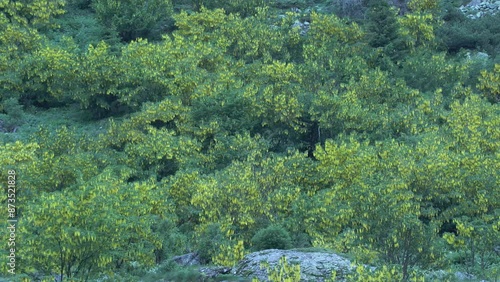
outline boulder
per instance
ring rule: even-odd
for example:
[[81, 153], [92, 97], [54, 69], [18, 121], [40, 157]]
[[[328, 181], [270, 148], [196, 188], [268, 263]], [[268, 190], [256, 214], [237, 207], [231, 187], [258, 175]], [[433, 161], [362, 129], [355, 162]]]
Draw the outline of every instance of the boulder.
[[173, 257], [172, 260], [176, 262], [178, 264], [182, 266], [186, 266], [201, 265], [201, 263], [200, 258], [198, 253], [192, 252], [194, 253], [190, 253], [178, 256]]
[[301, 281], [323, 281], [330, 278], [332, 271], [336, 271], [337, 278], [341, 278], [352, 271], [354, 268], [349, 260], [333, 253], [300, 251], [294, 250], [283, 250], [271, 249], [257, 252], [246, 255], [233, 269], [233, 274], [251, 278], [257, 278], [261, 281], [267, 281], [268, 275], [266, 269], [261, 267], [261, 262], [267, 262], [271, 269], [276, 267], [281, 257], [286, 256], [288, 264], [300, 264], [301, 274]]
[[478, 59], [482, 59], [484, 60], [489, 58], [489, 55], [487, 53], [481, 52], [477, 52], [476, 56]]

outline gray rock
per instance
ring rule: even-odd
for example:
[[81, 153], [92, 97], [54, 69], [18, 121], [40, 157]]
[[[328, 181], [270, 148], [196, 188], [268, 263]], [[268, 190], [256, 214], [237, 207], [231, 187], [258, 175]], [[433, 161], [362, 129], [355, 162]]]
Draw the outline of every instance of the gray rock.
[[458, 280], [463, 280], [461, 281], [466, 280], [468, 281], [474, 279], [476, 278], [472, 275], [467, 273], [460, 272], [457, 272], [456, 271], [455, 276]]
[[490, 56], [486, 53], [482, 52], [477, 52], [476, 57], [479, 59], [488, 59], [489, 57]]
[[500, 0], [495, 2], [488, 0], [473, 0], [468, 4], [464, 6], [459, 6], [459, 10], [468, 17], [472, 19], [476, 19], [482, 17], [486, 15], [495, 15], [500, 9]]
[[354, 268], [349, 260], [333, 253], [319, 252], [305, 252], [290, 250], [280, 250], [272, 249], [249, 254], [244, 257], [233, 270], [233, 274], [252, 278], [255, 277], [262, 281], [267, 281], [268, 274], [266, 269], [261, 267], [261, 262], [267, 262], [270, 268], [275, 268], [281, 257], [286, 256], [288, 264], [300, 264], [301, 276], [301, 281], [323, 281], [330, 278], [332, 271], [336, 271], [337, 278], [342, 278], [347, 274], [354, 270]]
[[482, 61], [486, 61], [489, 57], [490, 56], [486, 53], [482, 52], [476, 52], [474, 53], [468, 52], [465, 54], [465, 58], [469, 60]]
[[182, 266], [186, 266], [201, 265], [199, 254], [192, 252], [194, 253], [190, 253], [178, 256], [173, 257], [172, 260], [176, 262], [178, 264]]
[[473, 0], [468, 4], [466, 5], [469, 6], [476, 6], [480, 4], [481, 2], [481, 0]]

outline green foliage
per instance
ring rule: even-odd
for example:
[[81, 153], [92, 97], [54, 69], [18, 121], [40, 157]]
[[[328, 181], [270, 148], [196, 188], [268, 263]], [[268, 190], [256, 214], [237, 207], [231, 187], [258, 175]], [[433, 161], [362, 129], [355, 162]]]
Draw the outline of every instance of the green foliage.
[[283, 257], [281, 257], [276, 266], [272, 267], [267, 263], [263, 263], [260, 267], [266, 269], [268, 273], [268, 281], [275, 282], [296, 282], [300, 281], [301, 277], [300, 264], [294, 264], [288, 263], [287, 259], [284, 255]]
[[194, 6], [196, 10], [200, 10], [203, 7], [210, 9], [218, 9], [222, 8], [229, 13], [237, 13], [244, 17], [246, 17], [254, 14], [257, 7], [258, 8], [263, 7], [266, 1], [264, 0], [230, 0], [222, 2], [215, 0], [191, 0], [192, 5]]
[[[260, 192], [252, 166], [247, 163], [240, 163], [236, 162], [229, 167], [213, 176], [202, 177], [195, 184], [197, 188], [196, 192], [191, 201], [194, 206], [201, 209], [200, 216], [201, 222], [220, 222], [223, 232], [231, 232], [232, 226], [244, 228], [244, 227], [255, 224], [255, 219], [260, 216], [266, 213], [265, 203], [261, 200], [263, 191]], [[252, 209], [250, 209], [249, 203], [251, 203]], [[226, 189], [219, 189], [223, 187]]]
[[468, 61], [454, 61], [447, 58], [445, 53], [430, 53], [422, 49], [422, 50], [410, 58], [400, 64], [400, 68], [396, 74], [398, 76], [402, 76], [408, 85], [423, 92], [433, 92], [439, 89], [444, 89], [449, 92], [444, 94], [449, 94], [458, 81], [464, 81], [468, 74]]
[[61, 44], [56, 46], [46, 46], [34, 52], [24, 60], [23, 77], [23, 90], [25, 93], [22, 97], [23, 101], [30, 101], [25, 104], [31, 104], [42, 105], [46, 107], [50, 107], [59, 104], [57, 103], [68, 99], [66, 92], [71, 90], [71, 83], [76, 79], [78, 65], [77, 56], [77, 48], [72, 39], [66, 37], [61, 40]]
[[[119, 50], [120, 42], [120, 38], [116, 31], [105, 27], [96, 17], [95, 13], [88, 9], [68, 7], [68, 11], [63, 15], [58, 17], [54, 21], [59, 27], [57, 29], [45, 32], [48, 38], [59, 43], [65, 37], [71, 37], [80, 50], [86, 50], [91, 43], [94, 47], [101, 41], [105, 41], [115, 53]], [[87, 1], [89, 6], [91, 1]]]
[[413, 271], [410, 276], [405, 277], [399, 268], [395, 267], [389, 267], [385, 266], [373, 270], [361, 265], [356, 267], [356, 272], [347, 276], [349, 281], [368, 281], [372, 282], [387, 281], [395, 282], [400, 281], [426, 281], [424, 276], [420, 275]]
[[1, 95], [0, 99], [0, 103], [6, 98], [18, 98], [23, 89], [23, 82], [19, 71], [23, 69], [22, 62], [22, 57], [27, 54], [37, 49], [41, 44], [42, 36], [38, 33], [38, 29], [52, 28], [52, 18], [65, 12], [63, 11], [64, 1], [61, 0], [47, 1], [31, 0], [33, 1], [0, 1], [0, 83], [2, 86], [0, 90]]
[[336, 1], [329, 0], [327, 3], [335, 13], [337, 15], [340, 17], [345, 18], [358, 19], [362, 18], [366, 10], [366, 1], [358, 0], [346, 0]]
[[108, 28], [115, 29], [123, 40], [127, 42], [139, 38], [153, 38], [158, 36], [155, 32], [159, 33], [163, 29], [170, 19], [172, 12], [172, 4], [170, 0], [155, 0], [153, 1], [139, 0], [117, 1], [115, 0], [93, 0], [92, 7], [96, 13], [97, 18]]
[[66, 2], [69, 7], [75, 7], [79, 9], [89, 9], [92, 3], [92, 0], [67, 0]]
[[216, 256], [212, 257], [212, 261], [217, 265], [220, 265], [228, 267], [234, 267], [239, 261], [243, 259], [245, 252], [244, 242], [241, 240], [237, 240], [237, 242], [229, 241], [225, 244], [221, 244], [219, 247], [219, 251]]
[[[484, 280], [498, 276], [498, 235], [500, 135], [498, 66], [491, 67], [496, 37], [495, 16], [470, 22], [473, 48], [488, 49], [490, 57], [469, 59], [438, 51], [440, 17], [436, 1], [411, 1], [400, 15], [383, 2], [338, 2], [346, 8], [370, 6], [366, 19], [355, 23], [321, 11], [324, 6], [308, 7], [313, 1], [273, 1], [270, 8], [262, 8], [264, 1], [173, 1], [180, 12], [173, 16], [170, 1], [93, 1], [94, 14], [88, 7], [90, 1], [70, 0], [67, 15], [62, 16], [62, 1], [0, 1], [0, 117], [1, 123], [0, 167], [19, 171], [20, 226], [18, 230], [20, 269], [33, 280], [36, 274], [55, 272], [76, 280], [103, 277], [118, 281], [171, 279], [176, 280], [201, 279], [193, 269], [181, 270], [166, 263], [155, 274], [145, 269], [188, 250], [198, 250], [204, 261], [232, 267], [250, 248], [313, 247], [348, 253], [360, 262], [380, 265], [373, 271], [360, 266], [352, 281], [385, 281], [422, 278], [414, 268], [464, 269]], [[278, 280], [298, 278], [283, 261], [271, 274]], [[160, 39], [160, 32], [172, 17], [177, 28]], [[274, 10], [293, 6], [319, 11], [302, 13]], [[291, 27], [297, 20], [310, 22], [307, 32]], [[466, 19], [447, 14], [451, 26]], [[125, 42], [118, 43], [118, 32]]]
[[290, 235], [286, 229], [281, 226], [277, 225], [271, 225], [267, 227], [258, 231], [253, 237], [251, 241], [254, 249], [258, 251], [268, 249], [287, 249], [291, 248], [291, 239]]
[[408, 109], [415, 109], [419, 93], [405, 85], [404, 81], [391, 78], [389, 73], [378, 70], [370, 70], [354, 76], [346, 83], [335, 89], [320, 91], [312, 102], [310, 112], [314, 119], [319, 121], [319, 125], [323, 131], [323, 136], [327, 138], [332, 137], [342, 132], [356, 132], [362, 134], [368, 133], [373, 140], [397, 136], [404, 133], [414, 134], [417, 126], [409, 123], [406, 117], [388, 110], [391, 108]]
[[160, 263], [173, 256], [183, 254], [188, 248], [187, 242], [188, 240], [187, 236], [181, 232], [177, 227], [173, 217], [166, 219], [157, 218], [157, 222], [151, 229], [157, 234], [159, 234], [160, 240], [162, 243], [161, 248], [155, 249], [155, 262]]
[[[84, 150], [89, 143], [85, 140], [87, 136], [79, 136], [73, 131], [63, 127], [50, 132], [47, 128], [42, 128], [31, 137], [31, 141], [40, 145], [38, 152], [38, 158], [34, 163], [38, 168], [31, 171], [24, 179], [33, 187], [38, 187], [39, 191], [51, 192], [52, 191], [60, 191], [65, 188], [72, 186], [78, 183], [83, 183], [89, 181], [92, 177], [96, 176], [105, 163], [105, 159], [95, 154]], [[36, 193], [36, 191], [31, 191], [31, 193]]]
[[52, 0], [48, 1], [34, 0], [29, 0], [27, 1], [1, 1], [0, 4], [2, 22], [5, 19], [12, 24], [26, 27], [41, 28], [50, 27], [52, 19], [56, 16], [64, 13], [64, 8], [65, 0]]
[[19, 104], [16, 98], [11, 97], [4, 100], [2, 104], [0, 104], [0, 131], [7, 132], [12, 132], [17, 130], [25, 121], [25, 115], [23, 106]]
[[368, 43], [375, 48], [382, 48], [382, 56], [387, 56], [394, 61], [398, 61], [405, 57], [408, 50], [407, 46], [405, 46], [403, 38], [398, 33], [401, 27], [397, 17], [397, 12], [395, 8], [390, 6], [386, 1], [373, 0], [375, 1], [370, 1], [366, 15], [366, 25]]
[[[164, 279], [168, 279], [172, 281], [186, 282], [193, 281], [199, 281], [203, 279], [204, 277], [199, 271], [198, 269], [182, 268], [175, 271], [171, 271], [157, 278]], [[150, 280], [153, 281], [159, 281], [157, 280]]]
[[31, 272], [36, 269], [65, 275], [69, 277], [93, 276], [104, 271], [113, 263], [136, 261], [146, 265], [154, 264], [153, 249], [161, 247], [161, 242], [150, 228], [154, 219], [154, 214], [163, 215], [168, 206], [163, 200], [154, 198], [151, 192], [155, 190], [153, 182], [127, 184], [125, 180], [131, 175], [126, 169], [113, 169], [109, 168], [87, 183], [55, 193], [41, 193], [23, 212], [24, 227], [20, 229], [19, 238], [25, 242], [24, 247], [20, 251], [26, 263], [25, 271]]
[[[436, 227], [432, 224], [425, 224], [418, 218], [430, 215], [423, 207], [427, 205], [422, 203], [421, 192], [417, 179], [414, 174], [421, 170], [409, 152], [414, 150], [405, 145], [392, 142], [370, 146], [366, 142], [362, 143], [352, 138], [337, 145], [328, 141], [323, 149], [318, 147], [316, 155], [321, 164], [318, 168], [325, 177], [325, 182], [330, 184], [332, 188], [314, 196], [314, 204], [310, 211], [310, 219], [307, 230], [313, 234], [316, 239], [315, 246], [334, 246], [337, 250], [351, 251], [366, 262], [376, 262], [377, 256], [372, 250], [377, 250], [384, 260], [403, 265], [403, 276], [407, 275], [410, 266], [430, 261], [434, 252], [434, 248], [428, 239], [436, 235]], [[329, 237], [329, 234], [340, 234], [340, 237]], [[318, 214], [327, 215], [318, 220]]]
[[[7, 170], [16, 169], [22, 171], [27, 171], [33, 168], [33, 163], [36, 159], [36, 152], [39, 148], [39, 145], [35, 143], [31, 143], [25, 142], [18, 141], [10, 143], [1, 144], [0, 151], [0, 164], [5, 169], [1, 173], [3, 178], [8, 179], [8, 174]], [[5, 200], [7, 196], [5, 193], [2, 196], [2, 201], [6, 201]]]
[[494, 218], [499, 216], [495, 215], [489, 215], [476, 219], [465, 217], [456, 220], [458, 235], [447, 233], [443, 236], [450, 245], [456, 250], [460, 250], [463, 258], [463, 264], [467, 272], [477, 274], [483, 279], [494, 279], [498, 273], [498, 268], [500, 261], [495, 253], [495, 247], [497, 247], [499, 234], [499, 221]]
[[200, 257], [200, 259], [206, 263], [212, 261], [212, 258], [218, 254], [220, 250], [220, 246], [228, 242], [226, 238], [221, 229], [220, 224], [214, 223], [207, 226], [199, 235], [199, 239], [197, 245], [198, 248], [197, 251]]
[[500, 45], [499, 32], [500, 34], [500, 14], [488, 15], [473, 20], [462, 15], [449, 18], [444, 17], [446, 21], [437, 31], [438, 36], [450, 53], [455, 53], [462, 49], [475, 50], [488, 53], [493, 56], [498, 53]]
[[369, 42], [372, 47], [385, 47], [397, 38], [398, 23], [396, 16], [396, 11], [390, 7], [388, 3], [384, 1], [371, 1], [369, 9], [367, 13], [367, 26], [369, 34]]
[[398, 18], [399, 24], [401, 25], [400, 34], [405, 40], [407, 45], [412, 49], [418, 46], [426, 46], [433, 45], [435, 37], [434, 30], [434, 16], [429, 13], [409, 13], [402, 17]]
[[355, 23], [348, 23], [334, 15], [327, 15], [315, 13], [311, 13], [311, 21], [316, 23], [310, 27], [306, 41], [304, 45], [302, 55], [305, 61], [301, 66], [303, 75], [304, 87], [314, 97], [313, 93], [324, 91], [331, 93], [335, 93], [339, 85], [348, 81], [353, 77], [358, 77], [362, 70], [367, 68], [366, 62], [362, 55], [362, 47], [361, 43], [364, 35], [360, 27]]
[[307, 7], [308, 1], [304, 0], [277, 0], [273, 1], [267, 1], [269, 2], [268, 4], [281, 9], [298, 8], [302, 9]]
[[495, 103], [500, 102], [500, 64], [496, 64], [492, 72], [482, 71], [479, 80], [478, 89], [480, 89], [489, 100]]
[[436, 13], [437, 12], [439, 5], [440, 2], [436, 0], [412, 0], [408, 2], [408, 7], [411, 12]]

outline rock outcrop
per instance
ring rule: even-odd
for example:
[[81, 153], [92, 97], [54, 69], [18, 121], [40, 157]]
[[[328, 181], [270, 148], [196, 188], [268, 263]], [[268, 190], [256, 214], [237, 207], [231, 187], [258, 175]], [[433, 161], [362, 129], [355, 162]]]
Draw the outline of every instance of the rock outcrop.
[[487, 1], [473, 0], [468, 4], [459, 8], [466, 16], [472, 19], [476, 19], [482, 17], [486, 15], [494, 15], [500, 12], [500, 0], [491, 0]]
[[292, 250], [280, 250], [272, 249], [253, 253], [246, 255], [237, 265], [232, 271], [233, 274], [240, 276], [252, 278], [257, 278], [261, 281], [267, 281], [268, 275], [267, 270], [261, 267], [261, 262], [267, 262], [270, 268], [276, 267], [281, 257], [285, 256], [289, 264], [300, 264], [301, 276], [301, 281], [323, 281], [331, 277], [332, 271], [336, 271], [337, 278], [341, 278], [352, 271], [354, 268], [349, 260], [333, 253], [300, 251]]
[[186, 266], [201, 265], [201, 263], [200, 258], [198, 253], [192, 252], [194, 253], [190, 253], [178, 256], [173, 257], [172, 260], [176, 262], [178, 264], [182, 266]]

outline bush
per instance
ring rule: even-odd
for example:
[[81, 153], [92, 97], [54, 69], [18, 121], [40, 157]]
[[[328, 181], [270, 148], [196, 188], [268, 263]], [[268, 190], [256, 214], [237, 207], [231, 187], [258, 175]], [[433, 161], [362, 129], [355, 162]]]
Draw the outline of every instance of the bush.
[[173, 221], [174, 220], [157, 220], [158, 223], [151, 228], [159, 235], [162, 240], [162, 248], [155, 250], [156, 262], [158, 263], [163, 262], [166, 258], [184, 253], [187, 249], [187, 236], [180, 232]]
[[226, 240], [224, 235], [220, 229], [220, 224], [213, 223], [208, 226], [200, 235], [198, 243], [198, 253], [202, 262], [207, 263], [211, 262], [212, 258], [217, 255], [220, 251], [220, 247]]
[[67, 0], [66, 3], [67, 6], [70, 7], [75, 7], [79, 9], [88, 9], [90, 6], [92, 2], [91, 0]]
[[[193, 268], [180, 268], [176, 270], [171, 272], [165, 273], [161, 278], [165, 279], [166, 277], [166, 281], [180, 281], [178, 282], [185, 281], [187, 282], [192, 281], [203, 281], [203, 276], [197, 269]], [[159, 280], [154, 280], [157, 281]]]
[[73, 39], [76, 45], [82, 50], [86, 50], [89, 44], [97, 45], [99, 42], [103, 41], [112, 47], [115, 51], [119, 50], [120, 37], [116, 31], [105, 27], [100, 21], [98, 21], [94, 13], [90, 10], [70, 9], [67, 13], [55, 19], [54, 22], [60, 26], [60, 28], [56, 30], [52, 30], [47, 32], [48, 37], [55, 42], [60, 42], [63, 36]]
[[259, 230], [254, 236], [251, 241], [254, 249], [258, 251], [266, 249], [288, 249], [292, 246], [291, 242], [291, 238], [289, 232], [281, 226], [277, 225], [271, 225], [264, 229]]
[[202, 6], [210, 9], [214, 9], [223, 8], [226, 12], [231, 13], [238, 13], [244, 17], [250, 16], [254, 14], [256, 8], [264, 6], [266, 1], [262, 0], [230, 0], [226, 1], [214, 0], [191, 0], [192, 4], [196, 10], [200, 10]]
[[397, 20], [397, 11], [391, 8], [385, 0], [379, 1], [370, 1], [370, 6], [367, 12], [367, 25], [368, 37], [370, 46], [375, 48], [380, 47], [384, 47], [388, 45], [395, 40], [398, 36], [398, 32], [399, 26]]
[[273, 6], [282, 9], [299, 8], [301, 9], [306, 8], [308, 3], [304, 0], [278, 0], [276, 1], [271, 1]]
[[492, 16], [485, 16], [474, 20], [461, 16], [453, 14], [449, 14], [444, 16], [445, 19], [451, 19], [437, 30], [437, 37], [440, 38], [443, 44], [450, 53], [456, 53], [462, 49], [476, 50], [479, 51], [486, 52], [491, 55], [496, 54], [500, 48], [500, 14]]
[[343, 0], [337, 1], [329, 0], [327, 5], [331, 6], [336, 15], [342, 18], [347, 17], [353, 19], [361, 19], [365, 13], [367, 8], [363, 0]]
[[97, 15], [97, 18], [107, 27], [116, 30], [124, 41], [128, 42], [137, 38], [157, 38], [162, 28], [166, 28], [171, 21], [171, 16], [173, 12], [172, 4], [170, 0], [123, 0], [119, 1], [115, 0], [95, 0], [92, 5]]
[[0, 132], [12, 132], [17, 131], [18, 126], [23, 125], [25, 117], [23, 106], [19, 104], [18, 100], [15, 98], [9, 98], [4, 101], [0, 101]]

